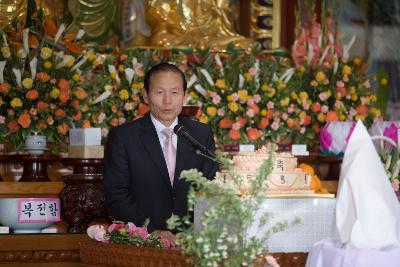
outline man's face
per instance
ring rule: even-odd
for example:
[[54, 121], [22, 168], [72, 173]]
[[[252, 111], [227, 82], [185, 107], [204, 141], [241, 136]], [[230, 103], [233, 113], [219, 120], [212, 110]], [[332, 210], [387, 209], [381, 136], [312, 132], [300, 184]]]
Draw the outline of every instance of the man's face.
[[187, 97], [182, 86], [183, 82], [180, 74], [170, 71], [166, 71], [164, 72], [160, 72], [153, 75], [150, 80], [150, 85], [149, 92], [143, 91], [143, 96], [145, 101], [149, 106], [150, 111], [152, 115], [156, 118], [163, 124], [168, 127], [170, 126], [175, 119], [180, 113], [185, 102]]

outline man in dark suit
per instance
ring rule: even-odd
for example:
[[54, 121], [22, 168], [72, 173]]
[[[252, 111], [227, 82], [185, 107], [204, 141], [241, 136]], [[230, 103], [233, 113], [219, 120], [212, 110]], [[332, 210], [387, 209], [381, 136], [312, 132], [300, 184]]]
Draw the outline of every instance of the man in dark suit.
[[143, 96], [150, 109], [150, 113], [139, 119], [111, 129], [108, 140], [104, 162], [104, 183], [106, 203], [111, 216], [115, 219], [127, 222], [132, 222], [136, 225], [141, 226], [147, 218], [151, 220], [148, 226], [149, 231], [159, 230], [162, 236], [167, 237], [172, 234], [166, 231], [166, 220], [173, 214], [184, 217], [188, 213], [187, 196], [189, 185], [186, 181], [179, 179], [181, 171], [193, 168], [199, 169], [209, 180], [213, 178], [218, 167], [216, 163], [193, 152], [191, 146], [187, 140], [172, 133], [172, 129], [178, 124], [184, 126], [191, 135], [210, 150], [214, 151], [215, 147], [213, 135], [209, 126], [187, 118], [178, 117], [187, 98], [186, 81], [183, 73], [174, 65], [167, 63], [162, 63], [155, 66], [147, 72], [145, 76]]

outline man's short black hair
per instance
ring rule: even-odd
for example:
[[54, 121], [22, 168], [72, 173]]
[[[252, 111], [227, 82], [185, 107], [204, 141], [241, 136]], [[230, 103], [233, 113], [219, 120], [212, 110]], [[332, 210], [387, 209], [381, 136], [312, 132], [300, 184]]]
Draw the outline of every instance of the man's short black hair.
[[177, 73], [181, 75], [183, 88], [185, 94], [187, 87], [187, 82], [184, 74], [176, 65], [169, 63], [164, 62], [156, 65], [150, 68], [146, 73], [144, 79], [144, 87], [147, 93], [149, 93], [150, 87], [150, 81], [152, 76], [158, 73], [165, 72], [172, 72]]

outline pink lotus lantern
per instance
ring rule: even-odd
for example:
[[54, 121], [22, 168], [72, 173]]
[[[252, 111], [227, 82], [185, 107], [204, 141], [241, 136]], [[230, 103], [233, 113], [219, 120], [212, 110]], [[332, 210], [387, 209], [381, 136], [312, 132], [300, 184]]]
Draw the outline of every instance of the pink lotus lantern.
[[[384, 121], [380, 122], [377, 122], [373, 124], [369, 130], [370, 135], [374, 137], [386, 137], [384, 138], [375, 138], [374, 142], [375, 146], [378, 150], [381, 148], [390, 146], [394, 146], [395, 148], [395, 144], [399, 144], [398, 136], [398, 132], [400, 128], [400, 121]], [[388, 141], [383, 141], [386, 139]], [[392, 140], [393, 142], [389, 141]]]
[[321, 150], [326, 153], [330, 153], [336, 155], [342, 154], [345, 150], [349, 139], [352, 132], [356, 124], [355, 122], [351, 121], [347, 121], [345, 122], [332, 122], [328, 123], [321, 129], [320, 134], [320, 142]]

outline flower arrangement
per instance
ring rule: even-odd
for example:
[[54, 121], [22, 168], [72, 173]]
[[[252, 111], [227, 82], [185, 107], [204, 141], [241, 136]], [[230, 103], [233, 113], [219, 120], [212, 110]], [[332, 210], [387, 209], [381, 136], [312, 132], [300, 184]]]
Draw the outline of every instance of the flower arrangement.
[[[255, 143], [258, 147], [269, 141], [281, 143], [290, 138], [295, 143], [314, 144], [321, 128], [326, 122], [363, 119], [367, 125], [381, 116], [379, 109], [373, 106], [376, 100], [373, 90], [375, 84], [363, 76], [364, 67], [360, 58], [350, 60], [348, 53], [352, 42], [342, 47], [337, 38], [336, 27], [331, 15], [322, 7], [321, 23], [317, 23], [314, 13], [310, 13], [308, 25], [298, 24], [296, 41], [293, 47], [293, 64], [286, 58], [264, 54], [257, 45], [250, 51], [237, 50], [233, 45], [227, 47], [226, 51], [218, 53], [208, 50], [197, 49], [188, 54], [184, 51], [134, 48], [117, 54], [100, 54], [90, 47], [85, 47], [80, 39], [84, 33], [80, 32], [76, 35], [66, 34], [64, 25], [58, 28], [51, 22], [40, 17], [40, 12], [34, 14], [32, 26], [28, 29], [18, 26], [6, 34], [2, 33], [0, 64], [0, 143], [6, 138], [19, 148], [26, 135], [35, 132], [45, 135], [49, 141], [66, 145], [68, 128], [87, 127], [100, 127], [104, 138], [108, 137], [108, 129], [141, 116], [149, 110], [143, 102], [142, 93], [144, 73], [153, 65], [163, 61], [174, 62], [187, 76], [191, 104], [201, 106], [197, 119], [210, 125], [216, 137], [217, 144]], [[387, 83], [387, 79], [380, 79], [379, 84]]]
[[67, 132], [72, 127], [70, 114], [76, 109], [84, 109], [87, 104], [89, 92], [83, 87], [84, 76], [93, 68], [92, 62], [97, 57], [92, 50], [84, 50], [80, 40], [84, 34], [82, 30], [76, 35], [64, 34], [65, 26], [61, 25], [58, 29], [50, 20], [43, 20], [38, 12], [32, 17], [32, 27], [23, 29], [19, 23], [6, 34], [1, 32], [2, 38], [0, 60], [0, 96], [2, 100], [2, 106], [5, 116], [1, 118], [2, 122], [6, 121], [8, 137], [16, 147], [20, 148], [25, 136], [35, 133], [45, 135], [50, 142], [65, 144]]
[[[355, 39], [343, 46], [337, 38], [337, 28], [331, 13], [322, 5], [321, 23], [317, 23], [312, 0], [307, 2], [310, 11], [308, 23], [302, 24], [298, 18], [297, 35], [292, 54], [293, 66], [280, 58], [264, 56], [256, 47], [249, 53], [240, 52], [228, 48], [225, 54], [207, 54], [200, 60], [196, 60], [197, 65], [190, 67], [191, 71], [189, 85], [192, 85], [190, 95], [202, 105], [202, 113], [197, 117], [201, 121], [210, 125], [216, 134], [218, 144], [243, 143], [253, 143], [259, 146], [268, 141], [281, 142], [288, 137], [295, 143], [317, 144], [320, 128], [327, 122], [363, 120], [368, 126], [381, 117], [381, 111], [373, 106], [377, 99], [374, 93], [374, 83], [363, 74], [365, 68], [360, 57], [350, 61], [349, 51]], [[380, 83], [388, 82], [383, 78]], [[296, 16], [299, 17], [299, 9]]]
[[167, 239], [159, 237], [154, 234], [149, 234], [146, 227], [138, 227], [130, 222], [126, 224], [122, 223], [114, 223], [108, 226], [102, 225], [92, 225], [87, 229], [87, 233], [89, 237], [97, 241], [105, 243], [124, 244], [140, 247], [167, 248], [171, 247], [170, 241]]
[[281, 105], [283, 114], [287, 119], [282, 118], [286, 127], [292, 130], [296, 141], [304, 141], [308, 143], [312, 140], [316, 140], [321, 127], [326, 123], [338, 121], [350, 121], [361, 120], [369, 126], [382, 115], [379, 110], [373, 106], [377, 99], [370, 79], [363, 75], [364, 67], [361, 59], [357, 57], [350, 61], [349, 51], [355, 40], [354, 35], [349, 43], [343, 46], [337, 38], [337, 28], [330, 10], [327, 11], [323, 0], [321, 10], [321, 23], [317, 23], [314, 11], [313, 1], [307, 1], [306, 6], [311, 6], [307, 24], [299, 23], [299, 9], [297, 13], [297, 37], [294, 43], [292, 55], [295, 66], [286, 76], [288, 92], [286, 108]]
[[191, 101], [201, 103], [202, 112], [198, 117], [199, 121], [209, 124], [215, 133], [217, 140], [217, 144], [254, 143], [261, 146], [268, 140], [277, 140], [277, 137], [288, 131], [284, 129], [275, 129], [271, 122], [275, 109], [276, 103], [269, 103], [266, 96], [271, 94], [266, 91], [267, 87], [266, 82], [272, 79], [275, 73], [280, 72], [284, 68], [285, 60], [262, 54], [259, 47], [255, 46], [250, 53], [240, 52], [233, 47], [228, 47], [226, 53], [215, 54], [207, 53], [203, 60], [190, 67], [189, 82]]

